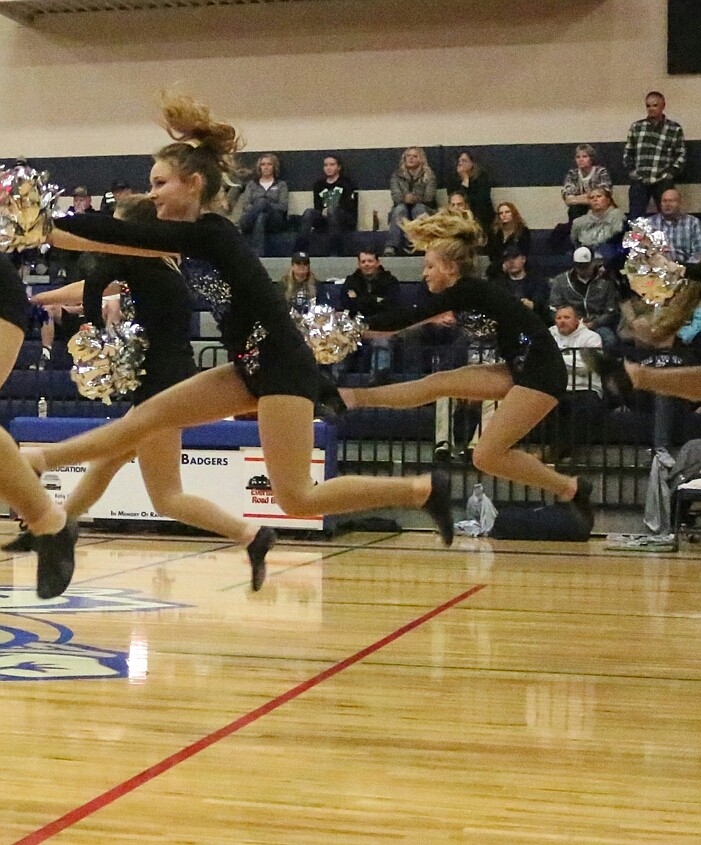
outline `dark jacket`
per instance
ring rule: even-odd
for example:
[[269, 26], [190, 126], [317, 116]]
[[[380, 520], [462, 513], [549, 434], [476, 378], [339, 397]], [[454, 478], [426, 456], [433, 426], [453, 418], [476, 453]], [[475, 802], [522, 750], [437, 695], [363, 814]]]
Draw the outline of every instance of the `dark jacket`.
[[335, 182], [330, 183], [323, 178], [315, 182], [313, 189], [314, 208], [317, 212], [321, 212], [328, 207], [340, 207], [353, 221], [357, 222], [358, 204], [356, 189], [352, 182], [344, 176], [340, 176]]
[[463, 195], [478, 222], [486, 235], [495, 217], [495, 211], [492, 203], [490, 182], [483, 172], [477, 175], [471, 176], [469, 186], [464, 186], [457, 175], [451, 176], [446, 185], [449, 196], [454, 193], [459, 193]]
[[490, 229], [487, 238], [487, 252], [490, 262], [487, 271], [487, 276], [493, 278], [502, 272], [502, 268], [504, 252], [506, 246], [512, 244], [517, 244], [522, 254], [527, 257], [530, 255], [531, 235], [529, 228], [525, 226], [518, 235], [514, 234], [510, 235], [505, 239], [501, 229]]
[[533, 311], [542, 318], [546, 325], [551, 325], [552, 319], [549, 305], [550, 293], [550, 286], [545, 279], [529, 271], [522, 280], [512, 280], [505, 272], [497, 276], [495, 281], [500, 283], [514, 296], [519, 300], [526, 299], [532, 301], [534, 305]]
[[359, 314], [368, 317], [397, 308], [399, 304], [400, 284], [394, 275], [380, 267], [378, 273], [369, 280], [365, 278], [359, 269], [347, 277], [342, 286], [340, 297], [340, 306], [342, 310], [348, 310], [352, 316]]

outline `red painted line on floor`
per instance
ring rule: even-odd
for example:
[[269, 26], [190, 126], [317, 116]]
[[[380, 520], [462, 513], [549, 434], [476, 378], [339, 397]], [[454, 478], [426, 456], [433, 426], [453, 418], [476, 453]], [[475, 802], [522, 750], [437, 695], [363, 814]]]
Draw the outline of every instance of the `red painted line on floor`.
[[12, 845], [37, 845], [100, 810], [177, 765], [275, 710], [332, 677], [453, 607], [485, 588], [485, 583], [473, 587], [403, 626], [379, 640], [294, 687], [216, 731], [185, 747], [136, 775], [17, 841]]

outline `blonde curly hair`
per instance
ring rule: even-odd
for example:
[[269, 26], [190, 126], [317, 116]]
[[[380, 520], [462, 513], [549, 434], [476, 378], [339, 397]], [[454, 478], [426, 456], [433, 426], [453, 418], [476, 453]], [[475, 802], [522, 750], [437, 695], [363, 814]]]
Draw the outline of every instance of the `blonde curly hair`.
[[215, 200], [224, 183], [230, 183], [230, 178], [241, 172], [235, 156], [243, 146], [243, 140], [233, 126], [213, 119], [207, 106], [197, 103], [189, 95], [162, 92], [161, 99], [162, 120], [161, 124], [174, 142], [161, 148], [154, 157], [156, 161], [165, 160], [172, 164], [183, 177], [198, 173], [203, 177], [204, 183], [201, 200], [206, 205]]
[[484, 236], [481, 228], [472, 215], [466, 214], [457, 214], [448, 210], [442, 210], [433, 215], [425, 214], [411, 221], [406, 219], [401, 225], [414, 251], [433, 251], [438, 253], [444, 261], [457, 263], [461, 275], [466, 275], [473, 271], [475, 250], [484, 244]]

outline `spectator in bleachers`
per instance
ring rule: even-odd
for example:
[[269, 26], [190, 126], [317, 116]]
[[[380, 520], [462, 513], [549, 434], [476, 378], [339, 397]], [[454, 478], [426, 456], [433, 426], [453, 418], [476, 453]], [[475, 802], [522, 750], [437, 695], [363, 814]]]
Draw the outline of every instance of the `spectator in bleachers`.
[[446, 187], [449, 193], [459, 193], [464, 196], [471, 210], [484, 232], [488, 231], [494, 219], [495, 214], [491, 196], [491, 184], [486, 174], [481, 166], [475, 162], [471, 152], [467, 150], [461, 150], [458, 156], [455, 173], [448, 178]]
[[299, 232], [295, 246], [295, 250], [308, 251], [312, 231], [329, 231], [329, 254], [336, 257], [342, 253], [344, 232], [355, 229], [357, 225], [358, 204], [356, 187], [343, 172], [343, 163], [338, 156], [330, 154], [323, 159], [323, 177], [316, 181], [313, 188], [313, 208], [306, 209], [302, 216]]
[[[557, 418], [558, 430], [557, 440], [546, 451], [546, 460], [555, 462], [570, 455], [574, 446], [584, 441], [604, 412], [602, 396], [603, 392], [600, 377], [589, 370], [579, 352], [582, 348], [602, 348], [601, 337], [586, 326], [579, 311], [571, 305], [562, 305], [555, 311], [555, 324], [549, 329], [562, 353], [568, 373], [568, 388], [559, 406]], [[550, 425], [555, 421], [549, 420]]]
[[390, 189], [393, 207], [390, 213], [390, 224], [386, 240], [384, 256], [395, 256], [401, 251], [404, 243], [404, 235], [400, 224], [402, 220], [408, 219], [413, 220], [423, 214], [432, 214], [435, 210], [437, 183], [436, 176], [428, 164], [424, 150], [420, 147], [408, 147], [403, 153], [398, 168], [392, 175], [390, 181]]
[[[52, 284], [62, 284], [71, 283], [85, 277], [83, 273], [85, 266], [92, 266], [95, 259], [87, 253], [82, 253], [54, 248], [49, 251], [49, 276]], [[77, 214], [90, 213], [98, 213], [92, 205], [92, 198], [85, 186], [79, 186], [74, 189], [72, 205], [68, 209], [69, 213]]]
[[242, 232], [251, 236], [251, 245], [259, 256], [265, 254], [266, 234], [282, 231], [286, 226], [289, 196], [288, 186], [284, 180], [279, 179], [280, 165], [278, 157], [270, 152], [259, 156], [254, 169], [254, 178], [247, 183], [243, 194], [240, 227]]
[[51, 364], [54, 341], [58, 340], [67, 341], [78, 331], [83, 320], [82, 308], [77, 306], [48, 305], [43, 307], [42, 322], [40, 328], [40, 335], [42, 346], [39, 361], [35, 364], [30, 365], [30, 369], [44, 370]]
[[575, 219], [572, 224], [571, 235], [571, 240], [575, 248], [582, 246], [588, 247], [594, 256], [608, 260], [620, 252], [623, 234], [626, 224], [626, 219], [622, 210], [618, 208], [609, 189], [604, 187], [590, 189], [588, 196], [590, 208], [586, 214]]
[[652, 217], [650, 222], [654, 230], [662, 231], [666, 238], [672, 259], [680, 263], [698, 263], [701, 259], [701, 224], [696, 217], [682, 212], [681, 195], [676, 189], [669, 189], [663, 193], [660, 199], [660, 212]]
[[603, 347], [608, 350], [616, 350], [618, 342], [615, 330], [619, 315], [619, 297], [615, 283], [609, 277], [600, 262], [594, 261], [590, 249], [586, 247], [579, 247], [573, 254], [573, 268], [555, 277], [551, 282], [550, 306], [553, 316], [561, 305], [570, 305], [582, 313], [584, 325], [601, 336]]
[[[361, 315], [367, 318], [395, 310], [400, 304], [400, 285], [395, 276], [383, 267], [376, 252], [362, 251], [357, 256], [357, 269], [345, 279], [341, 289], [339, 306], [341, 310], [348, 310], [351, 316]], [[391, 338], [379, 337], [371, 340], [372, 355], [371, 360], [371, 378], [375, 383], [388, 378], [392, 363]]]
[[311, 300], [316, 298], [316, 289], [317, 279], [311, 269], [309, 254], [302, 252], [296, 252], [291, 259], [290, 266], [279, 282], [283, 287], [285, 298], [289, 305], [300, 313], [307, 312]]
[[567, 207], [568, 219], [571, 221], [587, 213], [590, 209], [589, 192], [596, 188], [606, 188], [611, 190], [612, 186], [611, 178], [607, 168], [597, 163], [597, 155], [593, 146], [589, 144], [579, 144], [575, 149], [575, 167], [569, 170], [566, 174], [562, 190], [562, 197]]
[[505, 246], [515, 243], [523, 255], [529, 257], [531, 238], [530, 231], [515, 205], [510, 202], [501, 202], [497, 208], [497, 215], [488, 232], [487, 239], [487, 253], [489, 260], [487, 271], [487, 276], [493, 278], [501, 272]]
[[502, 271], [496, 278], [518, 299], [542, 318], [546, 325], [551, 325], [551, 317], [549, 305], [550, 287], [547, 281], [538, 274], [527, 269], [527, 258], [515, 240], [506, 245], [503, 256]]
[[113, 180], [110, 191], [106, 192], [102, 199], [100, 207], [100, 212], [113, 215], [117, 202], [122, 199], [134, 193], [132, 186], [126, 180]]
[[683, 169], [686, 161], [686, 149], [683, 131], [680, 124], [667, 118], [664, 111], [666, 105], [664, 96], [660, 92], [652, 91], [645, 96], [646, 118], [634, 122], [629, 129], [624, 152], [623, 163], [631, 181], [629, 192], [629, 218], [634, 219], [645, 214], [649, 201], [652, 196], [659, 212], [661, 196], [666, 190], [673, 188]]
[[73, 200], [72, 205], [68, 208], [69, 213], [77, 214], [84, 213], [95, 213], [96, 209], [92, 205], [92, 198], [85, 186], [78, 186], [74, 189], [73, 196]]

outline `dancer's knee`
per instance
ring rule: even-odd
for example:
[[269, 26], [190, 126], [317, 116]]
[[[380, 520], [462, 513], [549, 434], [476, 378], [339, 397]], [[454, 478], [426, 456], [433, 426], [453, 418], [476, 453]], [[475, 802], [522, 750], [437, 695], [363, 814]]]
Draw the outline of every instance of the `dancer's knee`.
[[493, 475], [501, 463], [506, 453], [506, 450], [497, 449], [493, 446], [489, 445], [484, 445], [480, 440], [473, 451], [472, 458], [473, 466], [480, 471]]
[[300, 488], [291, 486], [276, 487], [273, 491], [277, 505], [287, 514], [291, 516], [303, 517], [316, 515], [317, 509], [314, 504], [310, 495], [310, 491], [314, 489], [310, 483], [309, 487]]

